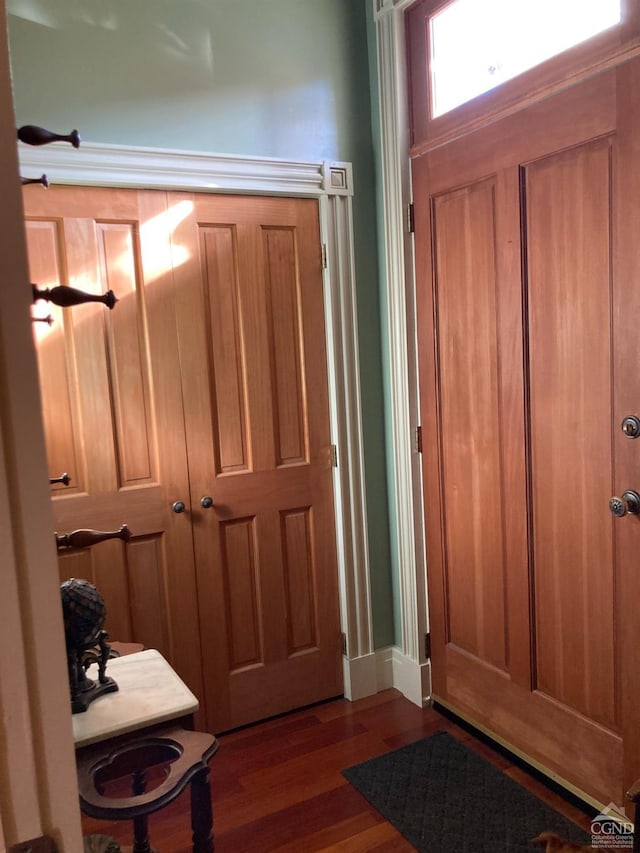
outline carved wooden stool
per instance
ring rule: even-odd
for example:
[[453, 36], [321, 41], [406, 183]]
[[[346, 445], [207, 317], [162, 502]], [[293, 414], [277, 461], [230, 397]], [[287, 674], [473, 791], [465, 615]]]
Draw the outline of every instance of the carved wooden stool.
[[[219, 743], [212, 734], [188, 731], [175, 726], [158, 730], [148, 735], [132, 736], [111, 747], [100, 746], [84, 748], [79, 754], [77, 762], [81, 810], [90, 817], [105, 820], [133, 820], [134, 832], [133, 853], [153, 853], [148, 834], [148, 815], [161, 809], [175, 799], [191, 783], [191, 824], [193, 832], [193, 853], [213, 853], [213, 817], [208, 763], [218, 749]], [[105, 783], [124, 777], [131, 778], [131, 796], [105, 796]], [[154, 789], [147, 791], [147, 770], [159, 765], [167, 765], [165, 779]]]

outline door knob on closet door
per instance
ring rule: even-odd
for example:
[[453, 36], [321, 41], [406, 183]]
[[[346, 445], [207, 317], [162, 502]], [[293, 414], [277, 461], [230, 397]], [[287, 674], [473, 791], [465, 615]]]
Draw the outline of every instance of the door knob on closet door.
[[625, 436], [629, 438], [636, 438], [640, 437], [640, 418], [634, 415], [632, 415], [624, 418], [621, 424], [621, 429]]
[[186, 504], [182, 501], [178, 500], [173, 503], [171, 507], [174, 512], [178, 514], [184, 513], [186, 509]]
[[213, 507], [213, 502], [214, 504], [212, 497], [208, 496], [203, 496], [200, 501], [201, 506], [203, 509], [207, 509]]
[[627, 490], [619, 497], [615, 496], [610, 499], [609, 504], [610, 510], [615, 517], [622, 517], [626, 515], [640, 515], [640, 494], [634, 490]]

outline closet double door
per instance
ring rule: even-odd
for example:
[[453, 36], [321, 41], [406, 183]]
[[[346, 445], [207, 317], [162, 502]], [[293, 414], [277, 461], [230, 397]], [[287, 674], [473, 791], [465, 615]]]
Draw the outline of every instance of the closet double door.
[[109, 637], [160, 649], [201, 701], [200, 724], [218, 732], [341, 693], [341, 653], [318, 205], [314, 200], [239, 197], [80, 187], [53, 187], [45, 193], [26, 187], [24, 196], [31, 279], [43, 288], [63, 283], [98, 294], [112, 288], [119, 300], [112, 312], [95, 302], [63, 309], [38, 301], [33, 315], [53, 314], [54, 324], [34, 323], [50, 478], [69, 473], [71, 484], [52, 486], [54, 518], [58, 533], [80, 528], [114, 530], [125, 522], [133, 534], [128, 542], [109, 540], [91, 548], [60, 552], [60, 578], [83, 577], [95, 583], [106, 601]]

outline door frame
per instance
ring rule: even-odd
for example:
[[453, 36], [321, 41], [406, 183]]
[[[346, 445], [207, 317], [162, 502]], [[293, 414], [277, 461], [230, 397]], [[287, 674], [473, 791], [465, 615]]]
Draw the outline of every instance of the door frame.
[[339, 461], [333, 473], [341, 626], [346, 639], [343, 660], [344, 694], [350, 701], [375, 693], [384, 686], [380, 682], [373, 638], [359, 368], [353, 233], [353, 176], [351, 163], [334, 161], [296, 161], [83, 142], [79, 151], [54, 146], [45, 152], [36, 148], [19, 148], [21, 174], [46, 173], [52, 184], [197, 191], [214, 193], [310, 197], [319, 199], [320, 234], [325, 260], [323, 272], [331, 433]]
[[31, 319], [31, 304], [22, 199], [18, 168], [5, 4], [0, 2], [0, 112], [4, 120], [0, 128], [0, 190], [3, 200], [3, 226], [0, 230], [0, 247], [5, 263], [0, 296], [0, 562], [2, 566], [2, 595], [0, 599], [0, 734], [0, 851], [19, 844], [48, 835], [62, 853], [82, 849], [82, 842], [75, 759], [72, 732], [62, 609], [59, 605], [59, 583], [44, 435], [40, 410], [39, 386]]

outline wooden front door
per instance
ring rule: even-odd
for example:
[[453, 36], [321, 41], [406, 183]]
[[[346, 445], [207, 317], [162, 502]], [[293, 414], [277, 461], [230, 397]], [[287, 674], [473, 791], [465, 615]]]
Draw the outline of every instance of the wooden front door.
[[[111, 313], [100, 304], [53, 310], [57, 322], [50, 328], [36, 324], [45, 426], [51, 477], [70, 473], [70, 487], [53, 486], [54, 513], [59, 533], [82, 527], [114, 530], [126, 521], [134, 536], [126, 546], [116, 540], [61, 556], [61, 575], [86, 577], [96, 583], [108, 605], [107, 627], [113, 639], [136, 640], [164, 652], [206, 707], [207, 727], [217, 732], [342, 693], [341, 649], [318, 204], [312, 200], [211, 196], [161, 192], [54, 187], [46, 194], [31, 186], [24, 191], [32, 279], [44, 287], [63, 282], [99, 293], [112, 288], [120, 300]], [[47, 314], [50, 306], [40, 302], [34, 313]], [[182, 512], [172, 511], [176, 500], [185, 505]]]
[[634, 604], [640, 590], [640, 517], [613, 518], [608, 506], [611, 496], [640, 487], [640, 445], [619, 428], [625, 416], [639, 414], [640, 382], [634, 338], [639, 305], [637, 237], [640, 109], [636, 98], [640, 69], [636, 61], [609, 71], [413, 160], [416, 231], [425, 487], [434, 695], [599, 802], [623, 804], [623, 787], [640, 775], [637, 725], [640, 695], [634, 660], [639, 638]]
[[199, 603], [207, 704], [214, 729], [219, 731], [342, 693], [341, 647], [321, 260], [317, 201], [303, 199], [230, 197], [186, 194], [180, 198], [194, 210], [173, 232], [174, 250], [186, 260], [174, 270], [181, 297], [179, 319], [194, 539], [198, 572]]
[[170, 506], [188, 493], [188, 473], [182, 405], [176, 316], [176, 303], [168, 225], [177, 213], [164, 192], [54, 187], [44, 193], [27, 186], [24, 197], [31, 280], [46, 288], [63, 283], [98, 294], [112, 288], [120, 300], [111, 312], [99, 303], [61, 309], [40, 300], [32, 309], [35, 316], [54, 315], [54, 325], [34, 324], [50, 477], [70, 474], [70, 486], [52, 486], [54, 520], [59, 534], [82, 528], [113, 530], [126, 522], [133, 536], [126, 545], [114, 539], [90, 548], [60, 553], [61, 580], [72, 576], [89, 579], [100, 589], [107, 607], [107, 628], [112, 640], [136, 641], [163, 652], [197, 696], [202, 696], [196, 581], [192, 536]]

